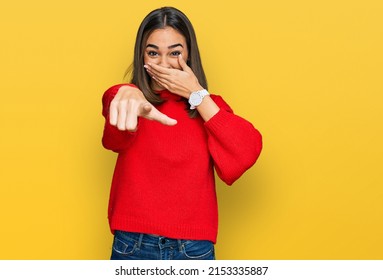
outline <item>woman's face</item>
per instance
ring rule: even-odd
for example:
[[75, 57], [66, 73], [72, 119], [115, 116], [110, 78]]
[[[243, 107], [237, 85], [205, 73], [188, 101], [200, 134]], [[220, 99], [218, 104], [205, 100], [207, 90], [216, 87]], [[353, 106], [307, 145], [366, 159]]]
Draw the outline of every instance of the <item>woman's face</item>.
[[[155, 64], [168, 68], [181, 69], [178, 61], [178, 57], [181, 53], [183, 58], [186, 62], [188, 58], [188, 51], [186, 41], [184, 36], [174, 29], [170, 27], [166, 27], [163, 29], [157, 29], [152, 32], [148, 38], [145, 45], [144, 56], [144, 63], [146, 64], [150, 63]], [[152, 80], [152, 85], [153, 89], [157, 90], [162, 88]]]

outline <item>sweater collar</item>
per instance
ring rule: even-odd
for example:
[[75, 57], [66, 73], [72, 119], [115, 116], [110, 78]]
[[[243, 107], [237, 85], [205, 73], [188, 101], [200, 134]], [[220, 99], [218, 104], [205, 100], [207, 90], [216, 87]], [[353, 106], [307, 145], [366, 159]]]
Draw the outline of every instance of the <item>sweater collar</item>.
[[181, 100], [182, 97], [178, 95], [173, 93], [166, 89], [158, 91], [156, 91], [160, 96], [162, 99], [169, 100]]

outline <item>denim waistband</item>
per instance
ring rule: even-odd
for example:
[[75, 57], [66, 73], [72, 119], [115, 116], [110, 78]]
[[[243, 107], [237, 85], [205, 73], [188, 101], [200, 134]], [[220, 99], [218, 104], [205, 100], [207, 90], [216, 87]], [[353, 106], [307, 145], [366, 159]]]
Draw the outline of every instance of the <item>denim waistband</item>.
[[178, 247], [181, 252], [182, 246], [182, 244], [186, 242], [188, 240], [178, 239], [168, 238], [168, 237], [151, 234], [136, 233], [132, 232], [120, 231], [116, 230], [115, 233], [116, 236], [119, 236], [133, 240], [137, 243], [137, 247], [140, 248], [143, 243], [147, 246], [158, 246], [161, 248]]

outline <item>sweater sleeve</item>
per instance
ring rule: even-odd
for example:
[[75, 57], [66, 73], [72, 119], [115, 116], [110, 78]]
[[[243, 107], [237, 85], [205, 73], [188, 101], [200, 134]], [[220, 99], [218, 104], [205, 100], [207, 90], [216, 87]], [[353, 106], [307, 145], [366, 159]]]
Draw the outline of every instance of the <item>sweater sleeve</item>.
[[125, 85], [130, 85], [128, 84], [119, 84], [113, 86], [106, 90], [102, 98], [102, 103], [103, 107], [102, 110], [102, 114], [105, 119], [104, 129], [102, 139], [102, 143], [105, 148], [111, 150], [115, 152], [119, 152], [127, 148], [132, 141], [135, 137], [136, 133], [135, 132], [123, 131], [118, 130], [116, 127], [111, 125], [109, 119], [109, 111], [110, 105], [115, 96], [120, 88]]
[[220, 111], [204, 124], [208, 135], [208, 146], [218, 175], [226, 184], [231, 185], [247, 170], [255, 163], [259, 156], [262, 149], [262, 137], [259, 131], [248, 121], [234, 114], [232, 110], [226, 102], [219, 96], [212, 95], [213, 99], [220, 108]]

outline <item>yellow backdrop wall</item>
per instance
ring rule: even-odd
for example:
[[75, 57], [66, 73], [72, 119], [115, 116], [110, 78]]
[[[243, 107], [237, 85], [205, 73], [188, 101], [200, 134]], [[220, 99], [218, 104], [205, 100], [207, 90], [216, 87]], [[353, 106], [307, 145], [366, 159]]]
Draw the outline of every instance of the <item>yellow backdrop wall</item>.
[[121, 82], [126, 68], [131, 63], [133, 44], [138, 25], [148, 12], [158, 7], [168, 5], [177, 7], [187, 14], [195, 26], [211, 91], [223, 96], [238, 114], [250, 120], [264, 135], [264, 150], [257, 164], [230, 188], [219, 182], [217, 186], [220, 206], [220, 228], [217, 247], [217, 259], [383, 259], [383, 178], [381, 174], [383, 154], [383, 70], [383, 2], [378, 0], [353, 1], [339, 0], [306, 1], [300, 0], [245, 1], [126, 1], [74, 1], [21, 0], [4, 2], [0, 10], [1, 39], [0, 164], [0, 259], [109, 259], [112, 239], [107, 222], [107, 201], [116, 155], [101, 148], [102, 133], [101, 98], [103, 91], [111, 85]]

